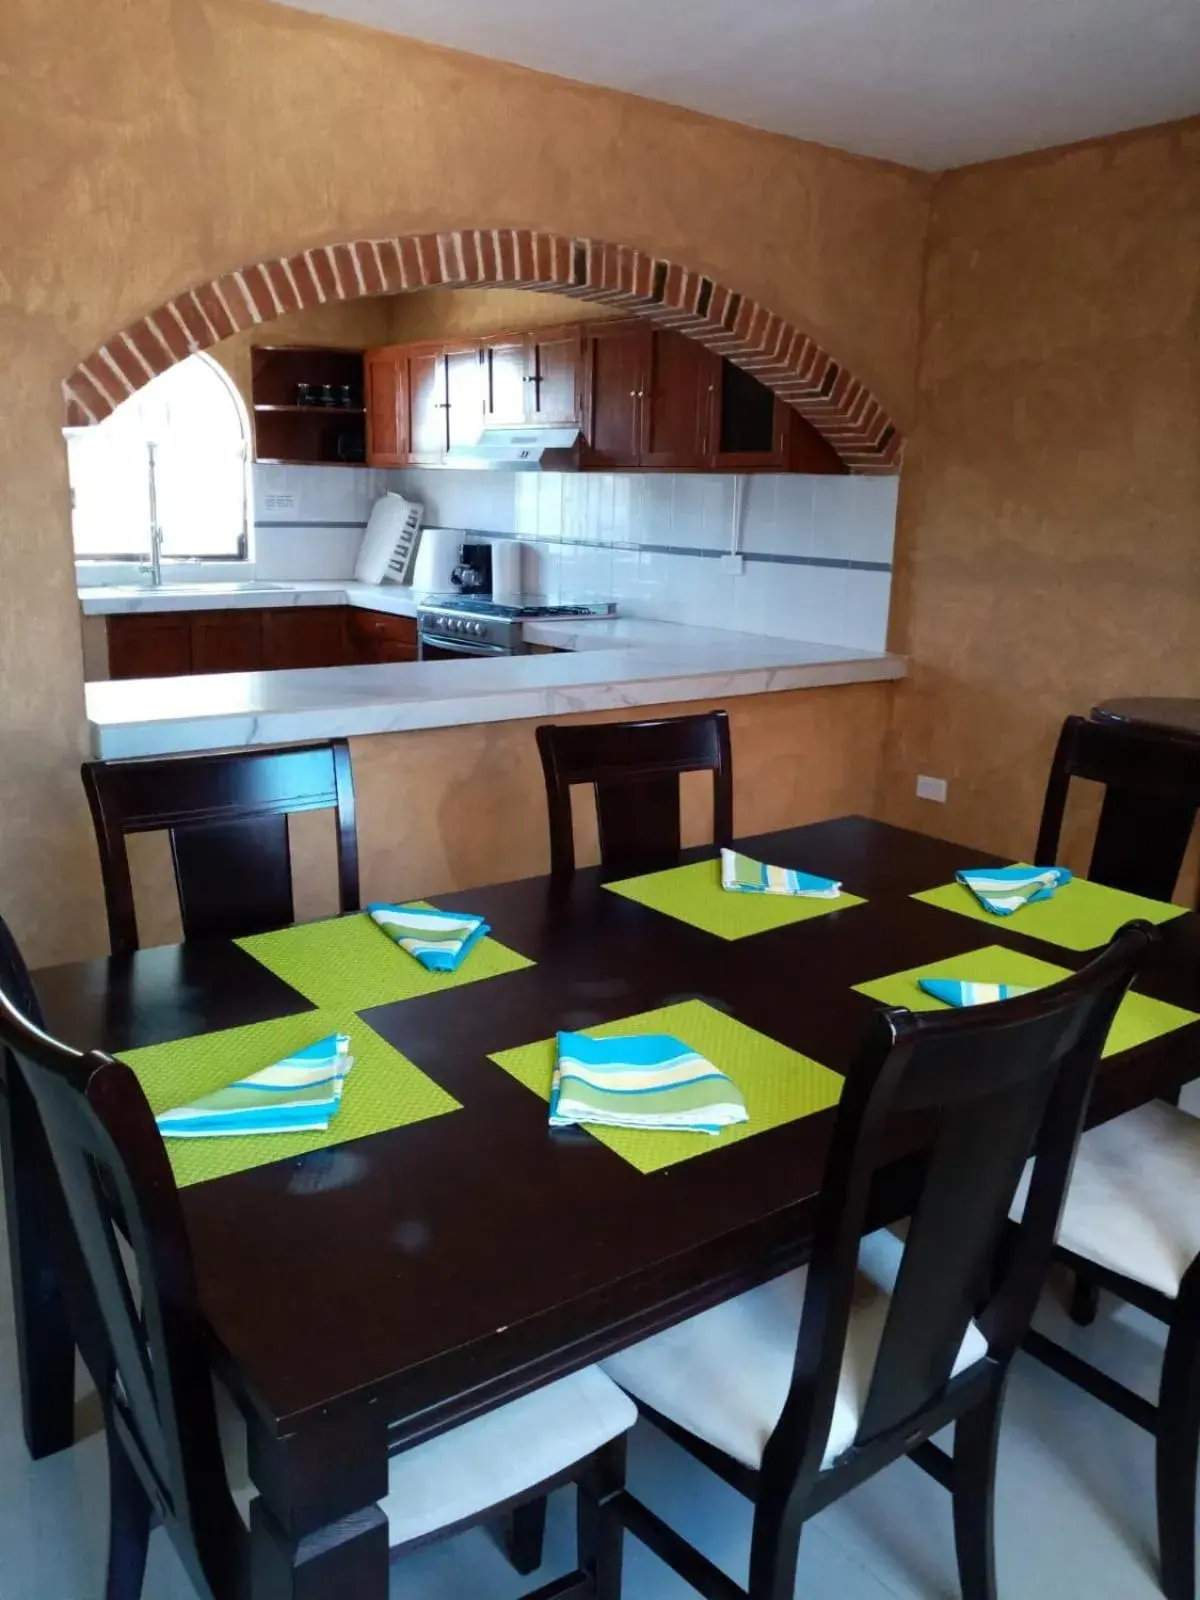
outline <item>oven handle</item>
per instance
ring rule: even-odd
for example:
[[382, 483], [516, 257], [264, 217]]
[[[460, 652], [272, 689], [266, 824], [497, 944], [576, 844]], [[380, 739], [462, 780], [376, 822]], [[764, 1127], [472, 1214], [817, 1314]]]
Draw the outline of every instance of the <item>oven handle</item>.
[[515, 653], [500, 645], [475, 643], [458, 639], [450, 640], [437, 635], [421, 632], [418, 637], [418, 651], [419, 659], [424, 659], [426, 645], [457, 655], [486, 657], [505, 656]]

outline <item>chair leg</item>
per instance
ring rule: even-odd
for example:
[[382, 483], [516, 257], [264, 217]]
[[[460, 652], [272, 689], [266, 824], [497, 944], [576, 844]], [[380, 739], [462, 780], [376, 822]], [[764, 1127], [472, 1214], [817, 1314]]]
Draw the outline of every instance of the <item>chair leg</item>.
[[143, 1589], [152, 1511], [151, 1504], [114, 1426], [110, 1422], [106, 1430], [109, 1467], [110, 1502], [110, 1527], [105, 1600], [140, 1600]]
[[1197, 1458], [1200, 1451], [1200, 1350], [1195, 1331], [1173, 1322], [1168, 1338], [1160, 1383], [1156, 1445], [1156, 1493], [1162, 1591], [1168, 1600], [1196, 1600], [1195, 1550], [1196, 1529]]
[[516, 1507], [506, 1517], [503, 1529], [503, 1548], [510, 1563], [516, 1572], [524, 1577], [533, 1574], [542, 1563], [548, 1498], [542, 1496]]
[[794, 1600], [803, 1520], [786, 1512], [769, 1512], [761, 1504], [757, 1507], [752, 1533], [748, 1593], [748, 1600]]
[[953, 1461], [953, 1512], [956, 1549], [963, 1600], [996, 1600], [997, 1593], [994, 1560], [994, 1495], [997, 1452], [1005, 1386], [999, 1383], [988, 1398], [956, 1421]]
[[593, 1456], [579, 1482], [577, 1498], [578, 1538], [578, 1567], [591, 1579], [594, 1600], [621, 1600], [624, 1528], [614, 1504], [614, 1498], [625, 1486], [626, 1439], [622, 1435], [605, 1446]]
[[1089, 1326], [1094, 1322], [1098, 1312], [1100, 1291], [1099, 1285], [1076, 1272], [1068, 1304], [1068, 1313], [1072, 1321], [1078, 1326]]

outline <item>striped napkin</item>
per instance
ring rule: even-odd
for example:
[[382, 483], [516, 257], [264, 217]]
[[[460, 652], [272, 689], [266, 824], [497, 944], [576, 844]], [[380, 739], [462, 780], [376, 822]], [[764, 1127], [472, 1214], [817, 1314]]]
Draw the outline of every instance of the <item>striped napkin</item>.
[[348, 1035], [334, 1033], [248, 1077], [186, 1105], [163, 1112], [155, 1120], [165, 1138], [188, 1138], [324, 1130], [339, 1110], [345, 1080], [354, 1064]]
[[1017, 865], [995, 869], [969, 869], [956, 873], [957, 881], [969, 889], [986, 910], [996, 915], [1009, 915], [1027, 904], [1051, 898], [1057, 889], [1071, 882], [1072, 874], [1069, 869], [1057, 867], [1041, 868]]
[[647, 1035], [594, 1039], [579, 1033], [561, 1032], [557, 1035], [558, 1057], [550, 1098], [550, 1124], [557, 1127], [588, 1123], [611, 1127], [701, 1132], [716, 1136], [723, 1127], [749, 1120], [743, 1097], [732, 1080], [685, 1044], [670, 1035]]
[[1005, 984], [930, 978], [922, 978], [918, 980], [919, 988], [933, 997], [954, 1007], [965, 1007], [996, 1002], [1021, 996], [1033, 992], [1031, 987]]
[[481, 916], [446, 912], [429, 908], [381, 903], [374, 903], [367, 906], [368, 914], [387, 935], [429, 970], [436, 972], [453, 972], [469, 952], [491, 929]]
[[762, 863], [728, 848], [721, 848], [722, 888], [732, 892], [760, 893], [817, 898], [839, 898], [842, 886], [840, 882], [795, 870]]

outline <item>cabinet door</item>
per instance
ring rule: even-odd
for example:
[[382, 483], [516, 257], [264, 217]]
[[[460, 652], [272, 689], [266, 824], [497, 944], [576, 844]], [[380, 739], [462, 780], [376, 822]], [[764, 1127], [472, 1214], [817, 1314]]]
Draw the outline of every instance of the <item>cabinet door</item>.
[[692, 339], [677, 333], [665, 331], [652, 334], [650, 369], [642, 400], [641, 431], [641, 465], [679, 470], [699, 468], [707, 454], [707, 419], [710, 403], [710, 377], [714, 359], [709, 351]]
[[192, 670], [190, 620], [189, 613], [113, 615], [106, 620], [110, 679], [152, 678], [188, 675]]
[[484, 396], [482, 351], [476, 346], [468, 349], [448, 351], [445, 355], [446, 390], [447, 448], [473, 445], [478, 439], [484, 422]]
[[532, 390], [529, 420], [547, 426], [578, 424], [580, 420], [580, 372], [582, 356], [582, 339], [578, 329], [571, 328], [534, 336], [531, 349], [531, 382], [526, 386]]
[[416, 660], [418, 653], [416, 619], [356, 609], [350, 613], [349, 626], [354, 659], [364, 663], [374, 663]]
[[627, 332], [595, 334], [588, 337], [587, 446], [584, 455], [585, 465], [601, 469], [639, 466], [641, 398], [648, 374], [652, 331], [639, 329]]
[[483, 349], [484, 414], [487, 425], [521, 427], [531, 420], [535, 372], [533, 364], [534, 349], [529, 340], [520, 335], [490, 341]]
[[331, 667], [349, 664], [352, 659], [347, 636], [345, 607], [308, 607], [300, 606], [264, 610], [262, 614], [263, 665], [266, 670], [282, 670]]
[[410, 353], [407, 360], [409, 407], [409, 459], [416, 464], [440, 463], [447, 445], [447, 407], [444, 363], [439, 351], [429, 350]]
[[779, 472], [786, 470], [790, 409], [757, 379], [726, 359], [722, 359], [714, 397], [714, 437], [710, 465], [717, 471], [743, 470], [757, 468]]
[[191, 653], [193, 674], [259, 671], [263, 665], [262, 613], [257, 610], [234, 609], [191, 613]]
[[366, 461], [371, 466], [394, 466], [403, 464], [408, 458], [406, 387], [407, 365], [402, 352], [393, 347], [367, 351], [365, 359], [365, 380], [367, 423]]

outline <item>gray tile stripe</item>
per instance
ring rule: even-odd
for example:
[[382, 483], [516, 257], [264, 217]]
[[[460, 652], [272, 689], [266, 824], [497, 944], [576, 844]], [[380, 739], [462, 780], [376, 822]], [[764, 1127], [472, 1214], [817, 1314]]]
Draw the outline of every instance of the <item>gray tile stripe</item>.
[[[464, 537], [516, 540], [524, 543], [571, 548], [604, 548], [623, 551], [639, 551], [702, 559], [719, 559], [726, 551], [653, 543], [640, 544], [629, 541], [610, 541], [593, 545], [583, 541], [558, 540], [534, 536], [463, 529]], [[839, 558], [743, 551], [742, 555], [747, 562], [855, 571], [892, 572], [891, 563]], [[283, 529], [316, 528], [328, 529], [366, 529], [366, 521], [278, 520], [258, 517], [256, 526]]]

